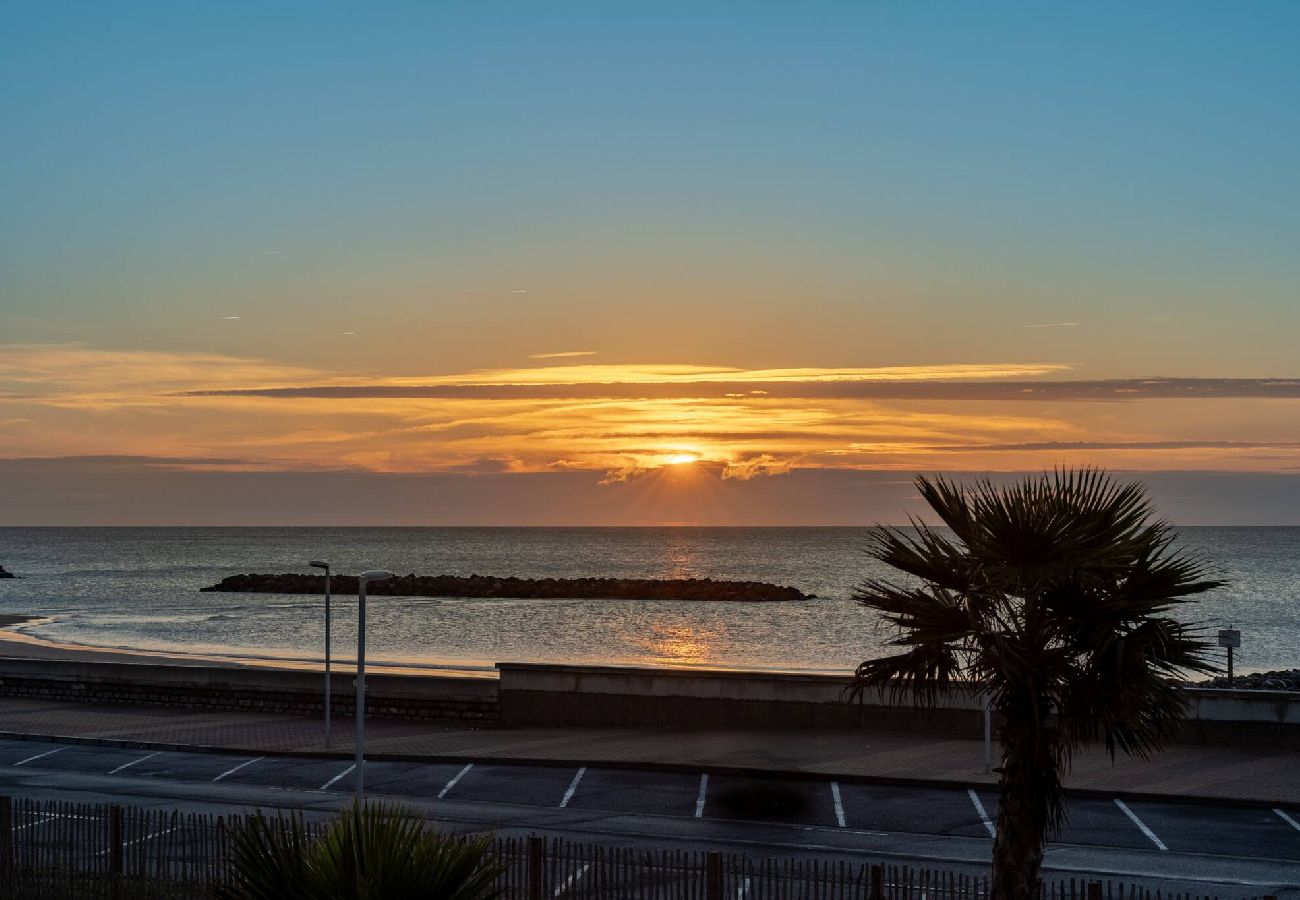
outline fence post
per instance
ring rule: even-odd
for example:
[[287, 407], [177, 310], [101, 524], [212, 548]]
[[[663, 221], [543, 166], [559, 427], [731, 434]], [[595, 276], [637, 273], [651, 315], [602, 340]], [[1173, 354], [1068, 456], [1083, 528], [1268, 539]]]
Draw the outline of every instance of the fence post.
[[527, 840], [527, 895], [530, 900], [541, 900], [545, 897], [544, 874], [544, 838], [537, 836], [530, 836]]
[[1102, 882], [1096, 880], [1087, 882], [1086, 893], [1086, 900], [1102, 900], [1103, 896], [1103, 889]]
[[14, 866], [14, 849], [13, 799], [8, 796], [0, 796], [0, 872], [7, 872]]
[[721, 854], [717, 851], [709, 851], [706, 856], [705, 881], [705, 900], [722, 900], [722, 873]]
[[124, 849], [123, 838], [123, 808], [119, 805], [111, 805], [109, 809], [108, 838], [109, 846], [108, 850], [110, 874], [119, 875], [123, 872]]
[[869, 900], [884, 900], [885, 896], [884, 891], [884, 869], [883, 864], [872, 864], [870, 871], [870, 887]]

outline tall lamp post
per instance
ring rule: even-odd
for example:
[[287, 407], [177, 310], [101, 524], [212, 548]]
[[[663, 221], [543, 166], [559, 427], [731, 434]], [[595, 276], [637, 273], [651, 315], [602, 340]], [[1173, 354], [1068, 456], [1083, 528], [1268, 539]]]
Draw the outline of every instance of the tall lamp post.
[[324, 704], [325, 748], [329, 747], [331, 743], [331, 715], [332, 707], [331, 684], [331, 575], [329, 562], [322, 560], [311, 560], [309, 566], [324, 569], [325, 585], [324, 663], [325, 673]]
[[355, 763], [355, 794], [358, 799], [362, 799], [364, 792], [365, 681], [365, 658], [366, 640], [365, 636], [367, 587], [370, 582], [385, 580], [394, 577], [394, 573], [386, 570], [371, 570], [360, 573], [358, 577], [358, 644], [356, 670], [356, 740]]

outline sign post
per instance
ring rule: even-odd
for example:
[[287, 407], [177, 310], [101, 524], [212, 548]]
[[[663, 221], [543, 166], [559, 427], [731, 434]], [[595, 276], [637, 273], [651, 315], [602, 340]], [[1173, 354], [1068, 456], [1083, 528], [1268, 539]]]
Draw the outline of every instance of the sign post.
[[1221, 629], [1218, 633], [1218, 645], [1227, 649], [1227, 676], [1229, 689], [1234, 686], [1234, 672], [1233, 668], [1234, 654], [1234, 649], [1241, 646], [1241, 632], [1230, 625], [1227, 629]]

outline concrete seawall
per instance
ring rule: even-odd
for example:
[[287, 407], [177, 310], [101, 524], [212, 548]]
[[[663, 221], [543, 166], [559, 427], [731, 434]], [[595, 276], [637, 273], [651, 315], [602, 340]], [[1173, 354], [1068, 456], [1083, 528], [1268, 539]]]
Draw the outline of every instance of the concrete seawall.
[[[937, 710], [926, 713], [877, 693], [846, 703], [847, 676], [627, 667], [500, 663], [500, 680], [445, 676], [368, 673], [368, 709], [372, 716], [481, 727], [556, 727], [752, 728], [910, 731], [977, 738], [983, 731], [983, 703], [973, 691], [954, 692]], [[12, 659], [0, 659], [0, 697], [252, 711], [309, 716], [323, 713], [323, 674], [316, 672], [283, 669]], [[1300, 692], [1189, 689], [1189, 716], [1179, 740], [1194, 744], [1300, 750]], [[350, 672], [333, 676], [333, 711], [342, 717], [354, 713], [354, 679]]]
[[[270, 712], [282, 714], [323, 715], [323, 673], [297, 670], [18, 659], [0, 659], [0, 697]], [[367, 711], [374, 716], [476, 725], [496, 723], [497, 715], [497, 683], [495, 679], [411, 676], [367, 672]], [[350, 716], [355, 713], [355, 690], [352, 672], [332, 676], [332, 709], [335, 715]]]

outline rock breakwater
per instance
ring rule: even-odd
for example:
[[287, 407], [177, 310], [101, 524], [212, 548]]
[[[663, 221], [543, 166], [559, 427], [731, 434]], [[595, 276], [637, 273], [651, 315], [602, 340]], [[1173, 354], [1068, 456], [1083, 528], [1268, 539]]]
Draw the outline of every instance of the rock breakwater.
[[[812, 599], [795, 588], [760, 582], [699, 579], [544, 578], [491, 577], [474, 574], [467, 577], [446, 575], [426, 576], [409, 574], [384, 581], [371, 583], [367, 592], [372, 595], [467, 598], [671, 600], [717, 602], [776, 602]], [[245, 574], [229, 576], [216, 585], [200, 588], [204, 592], [243, 592], [289, 594], [321, 594], [324, 590], [324, 575], [284, 574]], [[355, 576], [333, 575], [331, 585], [333, 592], [340, 594], [357, 594], [358, 581]]]

